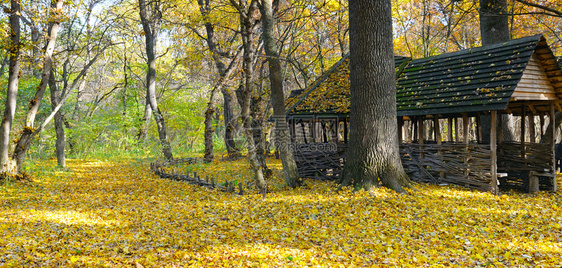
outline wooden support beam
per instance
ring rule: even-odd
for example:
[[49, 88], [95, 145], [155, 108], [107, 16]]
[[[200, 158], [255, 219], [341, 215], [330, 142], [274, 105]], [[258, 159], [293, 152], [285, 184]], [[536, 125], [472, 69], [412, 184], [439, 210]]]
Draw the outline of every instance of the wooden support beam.
[[[437, 143], [440, 147], [441, 149], [442, 141], [440, 125], [439, 117], [437, 114], [434, 118], [434, 133], [435, 139]], [[443, 152], [440, 148], [438, 151], [438, 154], [441, 159], [438, 160], [442, 161], [442, 158]], [[444, 178], [445, 177], [445, 173], [446, 172], [442, 171], [438, 174], [440, 174], [440, 178]]]
[[498, 135], [497, 140], [500, 145], [503, 141], [503, 120], [501, 114], [498, 114], [497, 118], [498, 122], [498, 127], [497, 131]]
[[525, 148], [526, 136], [526, 115], [525, 106], [524, 104], [521, 108], [521, 119], [520, 121], [521, 125], [520, 129], [521, 133], [520, 135], [521, 147], [521, 157], [522, 159], [526, 159], [526, 152]]
[[530, 143], [534, 143], [536, 142], [535, 125], [535, 118], [534, 114], [529, 114], [529, 135], [530, 139], [529, 141]]
[[322, 137], [323, 141], [321, 142], [327, 143], [328, 141], [328, 131], [327, 124], [326, 120], [322, 120], [320, 123], [320, 127], [322, 131]]
[[536, 110], [534, 106], [535, 105], [528, 105], [529, 109], [533, 115], [536, 114]]
[[552, 162], [553, 182], [553, 191], [556, 192], [557, 190], [556, 168], [555, 150], [556, 131], [555, 130], [555, 113], [554, 104], [551, 103], [550, 108], [550, 124], [552, 131], [551, 143], [552, 157]]
[[424, 152], [423, 148], [424, 140], [424, 134], [425, 130], [423, 126], [423, 122], [424, 120], [423, 116], [420, 116], [419, 115], [417, 125], [418, 123], [418, 135], [419, 139], [418, 143], [420, 144], [420, 159], [423, 159], [425, 155]]
[[482, 140], [483, 135], [482, 130], [481, 113], [477, 113], [476, 119], [477, 131], [476, 140], [480, 143]]
[[463, 113], [463, 135], [464, 143], [467, 144], [469, 143], [469, 119], [467, 114], [465, 113]]
[[493, 194], [499, 194], [499, 187], [497, 173], [497, 139], [496, 141], [497, 133], [497, 124], [498, 126], [497, 119], [497, 111], [491, 111], [490, 130], [490, 138], [491, 160], [492, 160], [491, 167], [491, 176], [492, 180], [491, 185]]
[[339, 142], [340, 133], [340, 129], [339, 124], [340, 124], [339, 117], [336, 117], [335, 122], [335, 137], [334, 141], [337, 143]]
[[344, 142], [347, 143], [348, 143], [348, 133], [349, 131], [348, 126], [348, 122], [349, 118], [345, 118], [347, 119], [344, 119]]
[[439, 146], [442, 142], [441, 131], [440, 129], [439, 116], [435, 116], [433, 119], [434, 123], [434, 134], [435, 140]]
[[454, 129], [453, 123], [453, 119], [454, 118], [450, 117], [448, 119], [448, 129], [447, 133], [448, 135], [447, 139], [449, 142], [453, 142], [453, 127]]
[[310, 138], [312, 141], [312, 143], [315, 143], [316, 141], [316, 122], [315, 124], [314, 120], [315, 119], [311, 120], [310, 121], [308, 124], [310, 131]]
[[307, 133], [304, 120], [300, 122], [302, 131], [303, 133], [303, 139], [305, 144], [308, 144]]
[[539, 115], [540, 121], [540, 137], [542, 138], [543, 135], [545, 135], [544, 130], [545, 130], [544, 126], [545, 120], [544, 116], [546, 115], [541, 114]]
[[295, 135], [296, 137], [295, 128], [295, 121], [294, 119], [290, 119], [289, 122], [289, 131], [290, 129], [291, 142], [294, 143], [295, 141]]
[[[469, 136], [468, 138], [469, 130], [468, 128], [469, 126], [468, 122], [469, 124], [468, 115], [465, 113], [462, 114], [463, 118], [463, 136], [465, 147], [465, 151], [468, 152]], [[469, 179], [469, 178], [468, 157], [466, 156], [465, 155], [463, 162], [464, 162], [465, 170], [464, 175], [468, 177], [466, 178]]]

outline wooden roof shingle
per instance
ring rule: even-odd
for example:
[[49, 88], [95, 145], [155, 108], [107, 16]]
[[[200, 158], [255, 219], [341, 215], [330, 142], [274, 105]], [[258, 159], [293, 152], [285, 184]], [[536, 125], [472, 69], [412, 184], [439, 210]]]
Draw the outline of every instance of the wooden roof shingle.
[[[397, 112], [399, 116], [408, 116], [438, 114], [449, 114], [498, 110], [505, 110], [533, 54], [538, 58], [558, 99], [562, 98], [562, 72], [544, 37], [540, 34], [506, 42], [426, 58], [413, 60], [403, 57], [394, 57], [397, 74]], [[349, 59], [346, 55], [326, 73], [314, 82], [312, 86], [290, 97], [287, 102], [287, 114], [291, 116], [317, 114], [346, 115], [349, 111]]]

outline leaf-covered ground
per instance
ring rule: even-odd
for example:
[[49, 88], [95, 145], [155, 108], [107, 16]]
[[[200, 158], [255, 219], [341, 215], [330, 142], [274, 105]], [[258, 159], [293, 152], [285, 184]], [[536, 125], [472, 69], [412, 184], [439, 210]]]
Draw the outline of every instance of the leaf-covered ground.
[[[307, 187], [295, 190], [282, 189], [279, 177], [273, 184], [274, 191], [264, 200], [258, 195], [237, 196], [155, 177], [148, 173], [148, 166], [129, 162], [70, 161], [68, 172], [48, 172], [50, 163], [45, 163], [44, 172], [32, 183], [10, 183], [0, 186], [0, 267], [295, 267], [336, 267], [395, 266], [430, 267], [439, 266], [560, 267], [562, 255], [562, 195], [544, 192], [537, 195], [510, 193], [499, 196], [452, 187], [420, 186], [412, 195], [400, 195], [381, 188], [368, 193], [344, 191], [336, 194], [331, 183], [309, 182]], [[244, 162], [226, 162], [207, 167], [209, 173], [218, 176], [245, 177]]]

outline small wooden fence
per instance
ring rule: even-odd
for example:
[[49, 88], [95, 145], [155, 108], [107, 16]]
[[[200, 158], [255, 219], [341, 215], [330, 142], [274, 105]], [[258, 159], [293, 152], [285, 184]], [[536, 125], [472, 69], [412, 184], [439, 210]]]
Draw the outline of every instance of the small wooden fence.
[[343, 169], [346, 157], [347, 145], [343, 143], [310, 143], [306, 144], [293, 144], [293, 150], [300, 178], [308, 178], [324, 180], [331, 180], [339, 178]]
[[547, 144], [535, 143], [503, 142], [498, 147], [498, 172], [506, 173], [508, 175], [499, 179], [502, 188], [507, 188], [525, 190], [529, 189], [529, 177], [534, 175], [538, 176], [539, 186], [540, 190], [554, 190], [553, 151], [551, 145]]
[[195, 171], [191, 176], [188, 171], [183, 174], [181, 174], [175, 166], [182, 164], [194, 164], [203, 162], [202, 158], [183, 158], [181, 159], [176, 159], [169, 161], [159, 161], [151, 163], [150, 166], [151, 171], [161, 178], [171, 179], [172, 180], [185, 182], [191, 184], [220, 190], [220, 191], [242, 195], [244, 194], [242, 184], [238, 183], [238, 192], [236, 192], [236, 188], [234, 182], [225, 181], [224, 183], [217, 183], [213, 177], [209, 178], [207, 175], [203, 180]]
[[439, 184], [444, 183], [455, 184], [484, 191], [488, 191], [492, 190], [491, 184], [492, 180], [490, 171], [492, 162], [490, 146], [478, 144], [444, 143], [440, 145], [436, 144], [424, 144], [404, 143], [400, 145], [401, 156], [404, 168], [413, 181]]

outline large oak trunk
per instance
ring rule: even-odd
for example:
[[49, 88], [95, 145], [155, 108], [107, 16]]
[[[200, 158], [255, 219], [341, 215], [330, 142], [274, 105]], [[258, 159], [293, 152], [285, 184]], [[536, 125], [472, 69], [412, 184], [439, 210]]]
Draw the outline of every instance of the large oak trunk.
[[368, 188], [379, 184], [379, 180], [385, 186], [399, 192], [403, 192], [403, 186], [409, 186], [409, 179], [403, 169], [400, 159], [397, 128], [395, 73], [394, 68], [391, 0], [372, 1], [368, 0], [349, 0], [350, 35], [350, 86], [351, 94], [349, 147], [347, 161], [344, 168], [342, 184], [347, 185], [353, 184], [357, 188]]
[[[479, 11], [480, 21], [480, 30], [482, 45], [487, 45], [509, 41], [510, 39], [509, 25], [507, 13], [507, 0], [480, 0], [480, 7]], [[505, 141], [512, 141], [515, 139], [514, 128], [514, 120], [512, 115], [502, 114], [501, 126], [503, 139]], [[483, 116], [482, 121], [484, 132], [483, 142], [489, 142], [490, 116]]]

